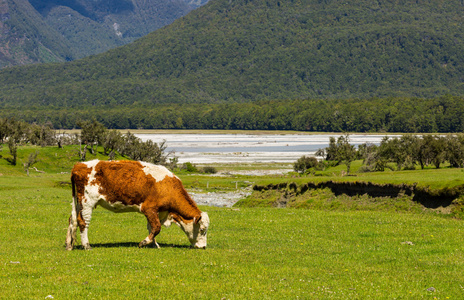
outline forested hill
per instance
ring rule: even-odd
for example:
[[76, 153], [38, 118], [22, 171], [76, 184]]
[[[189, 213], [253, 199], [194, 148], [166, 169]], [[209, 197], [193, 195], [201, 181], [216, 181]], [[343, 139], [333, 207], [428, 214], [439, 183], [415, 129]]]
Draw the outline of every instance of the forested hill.
[[402, 96], [434, 97], [445, 94], [464, 95], [464, 6], [461, 0], [434, 1], [426, 0], [349, 1], [299, 0], [213, 0], [171, 24], [130, 44], [99, 55], [64, 64], [39, 65], [17, 68], [8, 68], [0, 72], [0, 105], [5, 108], [22, 106], [89, 107], [125, 105], [134, 106], [150, 106], [157, 103], [173, 103], [251, 101], [265, 99], [350, 98]]
[[194, 2], [189, 0], [168, 1], [164, 0], [114, 0], [108, 1], [96, 0], [74, 0], [70, 1], [52, 0], [0, 0], [0, 67], [33, 63], [61, 61], [76, 59], [106, 51], [112, 48], [126, 44], [172, 22], [207, 1], [203, 0]]

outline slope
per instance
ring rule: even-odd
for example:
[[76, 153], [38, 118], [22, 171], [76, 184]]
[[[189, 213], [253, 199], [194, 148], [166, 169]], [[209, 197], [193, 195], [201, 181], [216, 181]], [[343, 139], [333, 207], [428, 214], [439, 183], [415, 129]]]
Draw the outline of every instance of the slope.
[[0, 68], [5, 66], [41, 62], [46, 62], [63, 61], [72, 57], [68, 42], [56, 31], [47, 24], [29, 3], [27, 0], [0, 0]]
[[160, 103], [174, 103], [240, 101], [267, 99], [286, 99], [406, 96], [432, 97], [448, 93], [464, 95], [464, 42], [463, 35], [464, 7], [461, 1], [404, 1], [392, 0], [379, 2], [366, 0], [340, 1], [295, 0], [291, 1], [265, 0], [214, 0], [170, 25], [154, 32], [130, 44], [102, 54], [71, 63], [8, 69], [0, 72], [0, 105], [4, 107], [26, 106], [83, 107], [130, 105], [139, 106]]
[[114, 47], [126, 44], [170, 23], [176, 19], [186, 14], [198, 6], [181, 1], [150, 0], [152, 1], [131, 0], [96, 1], [84, 0], [64, 1], [52, 0], [29, 0], [49, 25], [61, 33], [73, 46], [76, 58], [81, 58], [86, 56], [103, 52]]
[[106, 51], [112, 48], [126, 44], [172, 22], [197, 7], [197, 4], [192, 4], [182, 0], [176, 1], [153, 0], [149, 1], [137, 0], [124, 0], [104, 1], [82, 0], [63, 1], [53, 0], [0, 0], [0, 68], [8, 66], [47, 62], [56, 62], [76, 59]]

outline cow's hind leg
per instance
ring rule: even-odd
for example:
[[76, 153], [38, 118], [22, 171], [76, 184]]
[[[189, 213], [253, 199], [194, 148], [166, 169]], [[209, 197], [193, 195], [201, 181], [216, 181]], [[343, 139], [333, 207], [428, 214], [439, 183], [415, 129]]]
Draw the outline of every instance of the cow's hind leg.
[[79, 226], [81, 239], [81, 243], [84, 248], [84, 249], [89, 250], [91, 249], [88, 238], [88, 230], [91, 218], [93, 208], [89, 207], [85, 207], [78, 213], [77, 217], [77, 221]]
[[159, 246], [156, 241], [155, 238], [159, 233], [161, 229], [161, 224], [158, 216], [158, 212], [154, 209], [144, 209], [143, 212], [145, 215], [147, 219], [148, 224], [147, 225], [148, 230], [149, 228], [149, 233], [147, 237], [142, 241], [139, 243], [139, 247], [143, 247], [152, 243], [158, 248], [159, 248]]
[[74, 246], [76, 240], [77, 234], [77, 218], [73, 217], [73, 215], [71, 215], [69, 219], [69, 224], [66, 239], [66, 250], [72, 250]]
[[68, 229], [66, 239], [66, 249], [68, 250], [72, 250], [74, 246], [77, 236], [77, 227], [78, 223], [77, 218], [76, 204], [73, 198], [72, 207], [72, 212], [69, 221]]

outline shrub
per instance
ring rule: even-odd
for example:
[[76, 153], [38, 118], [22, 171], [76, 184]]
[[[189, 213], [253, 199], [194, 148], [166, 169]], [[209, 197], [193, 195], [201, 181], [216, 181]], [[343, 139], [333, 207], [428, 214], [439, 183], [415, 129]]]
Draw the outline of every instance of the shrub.
[[185, 162], [182, 166], [182, 170], [185, 170], [190, 173], [198, 173], [199, 171], [195, 165], [189, 162]]
[[207, 166], [202, 168], [202, 173], [211, 174], [216, 174], [217, 172], [216, 168], [215, 168], [211, 166]]
[[293, 167], [294, 171], [298, 172], [299, 173], [304, 173], [309, 169], [316, 167], [318, 165], [318, 161], [317, 158], [313, 157], [306, 156], [302, 156], [295, 162]]

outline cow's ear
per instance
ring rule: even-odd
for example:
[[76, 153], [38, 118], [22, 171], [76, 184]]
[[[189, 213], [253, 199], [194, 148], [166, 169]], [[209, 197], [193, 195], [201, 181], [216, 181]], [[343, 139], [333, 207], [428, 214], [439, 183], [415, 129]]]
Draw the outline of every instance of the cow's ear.
[[197, 224], [198, 224], [198, 223], [201, 219], [201, 214], [200, 216], [197, 220], [195, 216], [194, 218], [194, 223]]

